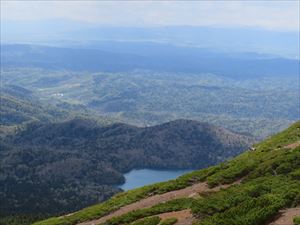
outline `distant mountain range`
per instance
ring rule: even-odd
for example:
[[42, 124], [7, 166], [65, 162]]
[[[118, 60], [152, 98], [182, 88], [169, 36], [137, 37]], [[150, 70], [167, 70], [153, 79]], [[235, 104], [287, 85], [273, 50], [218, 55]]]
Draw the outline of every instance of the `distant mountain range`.
[[28, 67], [37, 67], [47, 69], [53, 69], [96, 72], [96, 71], [117, 72], [131, 71], [137, 69], [165, 72], [204, 73], [211, 73], [241, 80], [246, 79], [251, 79], [259, 77], [297, 77], [299, 73], [299, 60], [295, 60], [256, 54], [227, 53], [198, 48], [181, 47], [161, 44], [138, 43], [136, 48], [134, 44], [124, 43], [111, 48], [107, 47], [101, 50], [101, 46], [97, 49], [64, 48], [29, 45], [1, 45], [1, 64], [2, 68]]
[[247, 27], [235, 28], [226, 27], [222, 28], [218, 27], [192, 26], [175, 26], [153, 27], [121, 27], [93, 26], [76, 22], [56, 20], [48, 21], [26, 21], [25, 26], [24, 23], [13, 21], [6, 21], [2, 25], [2, 32], [1, 37], [2, 43], [19, 43], [42, 44], [66, 47], [74, 46], [76, 47], [93, 46], [94, 49], [100, 42], [110, 41], [121, 42], [143, 42], [166, 43], [179, 46], [187, 46], [214, 49], [218, 51], [223, 51], [231, 53], [236, 52], [256, 52], [264, 54], [279, 55], [285, 57], [299, 59], [299, 33], [296, 31], [286, 31], [286, 32]]

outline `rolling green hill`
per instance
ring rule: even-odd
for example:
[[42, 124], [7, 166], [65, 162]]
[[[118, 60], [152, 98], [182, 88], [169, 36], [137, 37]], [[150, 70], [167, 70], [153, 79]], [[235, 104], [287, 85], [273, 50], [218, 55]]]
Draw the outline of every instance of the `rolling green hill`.
[[[255, 145], [255, 150], [246, 152], [233, 159], [215, 166], [193, 172], [182, 176], [177, 179], [140, 188], [116, 195], [106, 202], [86, 208], [66, 216], [51, 218], [34, 224], [37, 225], [71, 225], [86, 221], [92, 221], [83, 224], [104, 224], [108, 225], [127, 224], [171, 224], [180, 219], [179, 213], [190, 213], [190, 218], [195, 224], [202, 225], [262, 225], [271, 224], [271, 221], [281, 216], [279, 210], [293, 210], [294, 214], [289, 214], [291, 222], [294, 218], [295, 224], [300, 220], [296, 218], [300, 208], [300, 121], [284, 131]], [[194, 187], [194, 193], [187, 192], [190, 187]], [[185, 191], [189, 194], [185, 196], [184, 192], [175, 191]], [[148, 201], [155, 198], [157, 202]], [[173, 216], [166, 220], [167, 215]], [[168, 195], [170, 199], [164, 200]], [[204, 187], [199, 190], [199, 185]], [[138, 206], [134, 204], [144, 203]]]

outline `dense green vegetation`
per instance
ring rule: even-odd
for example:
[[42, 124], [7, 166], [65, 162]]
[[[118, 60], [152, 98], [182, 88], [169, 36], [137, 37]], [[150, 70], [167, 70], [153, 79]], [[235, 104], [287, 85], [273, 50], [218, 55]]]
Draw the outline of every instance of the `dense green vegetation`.
[[44, 218], [48, 215], [49, 216], [51, 215], [47, 214], [40, 215], [36, 213], [31, 213], [33, 214], [16, 214], [8, 216], [2, 215], [0, 215], [0, 225], [26, 225], [31, 224], [36, 221]]
[[[225, 183], [230, 183], [243, 177], [242, 183], [220, 191], [215, 193], [208, 193], [194, 200], [186, 199], [173, 200], [147, 209], [142, 209], [125, 214], [107, 221], [107, 224], [117, 224], [128, 222], [157, 214], [163, 212], [174, 211], [187, 208], [191, 208], [195, 217], [200, 219], [198, 223], [202, 225], [225, 225], [232, 224], [261, 225], [270, 220], [277, 214], [279, 210], [288, 207], [295, 207], [300, 205], [300, 182], [299, 178], [300, 158], [300, 146], [293, 149], [286, 148], [285, 146], [300, 140], [300, 122], [297, 122], [288, 129], [256, 145], [256, 150], [244, 153], [232, 160], [206, 169], [192, 172], [172, 181], [152, 185], [122, 193], [117, 195], [106, 202], [81, 210], [70, 216], [50, 219], [36, 223], [36, 225], [68, 225], [75, 224], [80, 221], [85, 221], [94, 218], [98, 218], [127, 204], [157, 193], [162, 193], [188, 186], [196, 182], [202, 181], [206, 181], [212, 186]], [[184, 201], [173, 205], [177, 201]]]
[[296, 217], [295, 219], [294, 217], [294, 223], [295, 225], [299, 225], [300, 223], [300, 217]]
[[130, 224], [133, 225], [155, 225], [159, 224], [160, 220], [160, 218], [156, 216], [154, 217], [147, 218], [137, 221], [136, 221]]
[[299, 188], [300, 182], [295, 180], [287, 179], [285, 176], [271, 177], [264, 176], [250, 181], [238, 186], [233, 187], [202, 199], [195, 202], [192, 207], [194, 215], [196, 215], [200, 220], [199, 224], [204, 225], [221, 224], [243, 224], [250, 225], [254, 224], [259, 225], [263, 225], [278, 213], [279, 209], [295, 205], [300, 203], [295, 201], [296, 197], [300, 192]]
[[168, 218], [164, 220], [159, 224], [162, 225], [172, 225], [176, 223], [178, 221], [177, 218]]
[[7, 69], [3, 68], [1, 72], [3, 83], [18, 85], [29, 89], [38, 95], [41, 99], [52, 102], [59, 102], [62, 108], [75, 104], [80, 108], [84, 107], [95, 110], [101, 115], [107, 115], [116, 117], [124, 122], [141, 126], [158, 124], [182, 118], [187, 118], [222, 126], [237, 132], [248, 133], [260, 137], [264, 137], [282, 130], [297, 119], [299, 114], [298, 99], [298, 86], [294, 79], [283, 78], [275, 78], [240, 80], [235, 80], [211, 74], [197, 73], [173, 73], [135, 70], [130, 72], [110, 73], [99, 72], [92, 73], [68, 71], [48, 70], [33, 68]]

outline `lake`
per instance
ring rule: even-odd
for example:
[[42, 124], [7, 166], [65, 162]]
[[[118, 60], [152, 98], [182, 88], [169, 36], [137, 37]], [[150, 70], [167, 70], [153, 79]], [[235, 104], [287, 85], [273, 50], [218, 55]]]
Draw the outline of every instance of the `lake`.
[[165, 181], [177, 178], [179, 176], [192, 171], [193, 170], [163, 170], [143, 169], [134, 169], [124, 175], [126, 180], [124, 184], [117, 187], [121, 187], [124, 191], [151, 184]]

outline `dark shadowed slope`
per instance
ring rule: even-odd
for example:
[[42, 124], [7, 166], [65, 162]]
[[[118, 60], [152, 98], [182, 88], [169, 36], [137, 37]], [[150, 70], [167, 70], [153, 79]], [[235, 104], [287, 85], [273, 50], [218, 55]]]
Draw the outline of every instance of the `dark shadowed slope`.
[[[121, 171], [126, 171], [133, 168], [143, 167], [164, 168], [194, 168], [206, 166], [206, 164], [216, 163], [233, 156], [239, 153], [253, 142], [254, 138], [248, 136], [235, 133], [222, 128], [205, 123], [187, 120], [179, 120], [151, 127], [141, 128], [125, 124], [118, 123], [107, 126], [99, 126], [93, 120], [83, 119], [76, 119], [60, 123], [40, 124], [38, 123], [29, 125], [26, 130], [20, 132], [12, 138], [11, 142], [16, 144], [29, 145], [37, 147], [47, 146], [51, 148], [85, 152], [93, 155], [98, 159], [104, 157], [104, 161], [111, 162], [116, 165], [114, 167]], [[109, 155], [113, 155], [112, 159]]]

